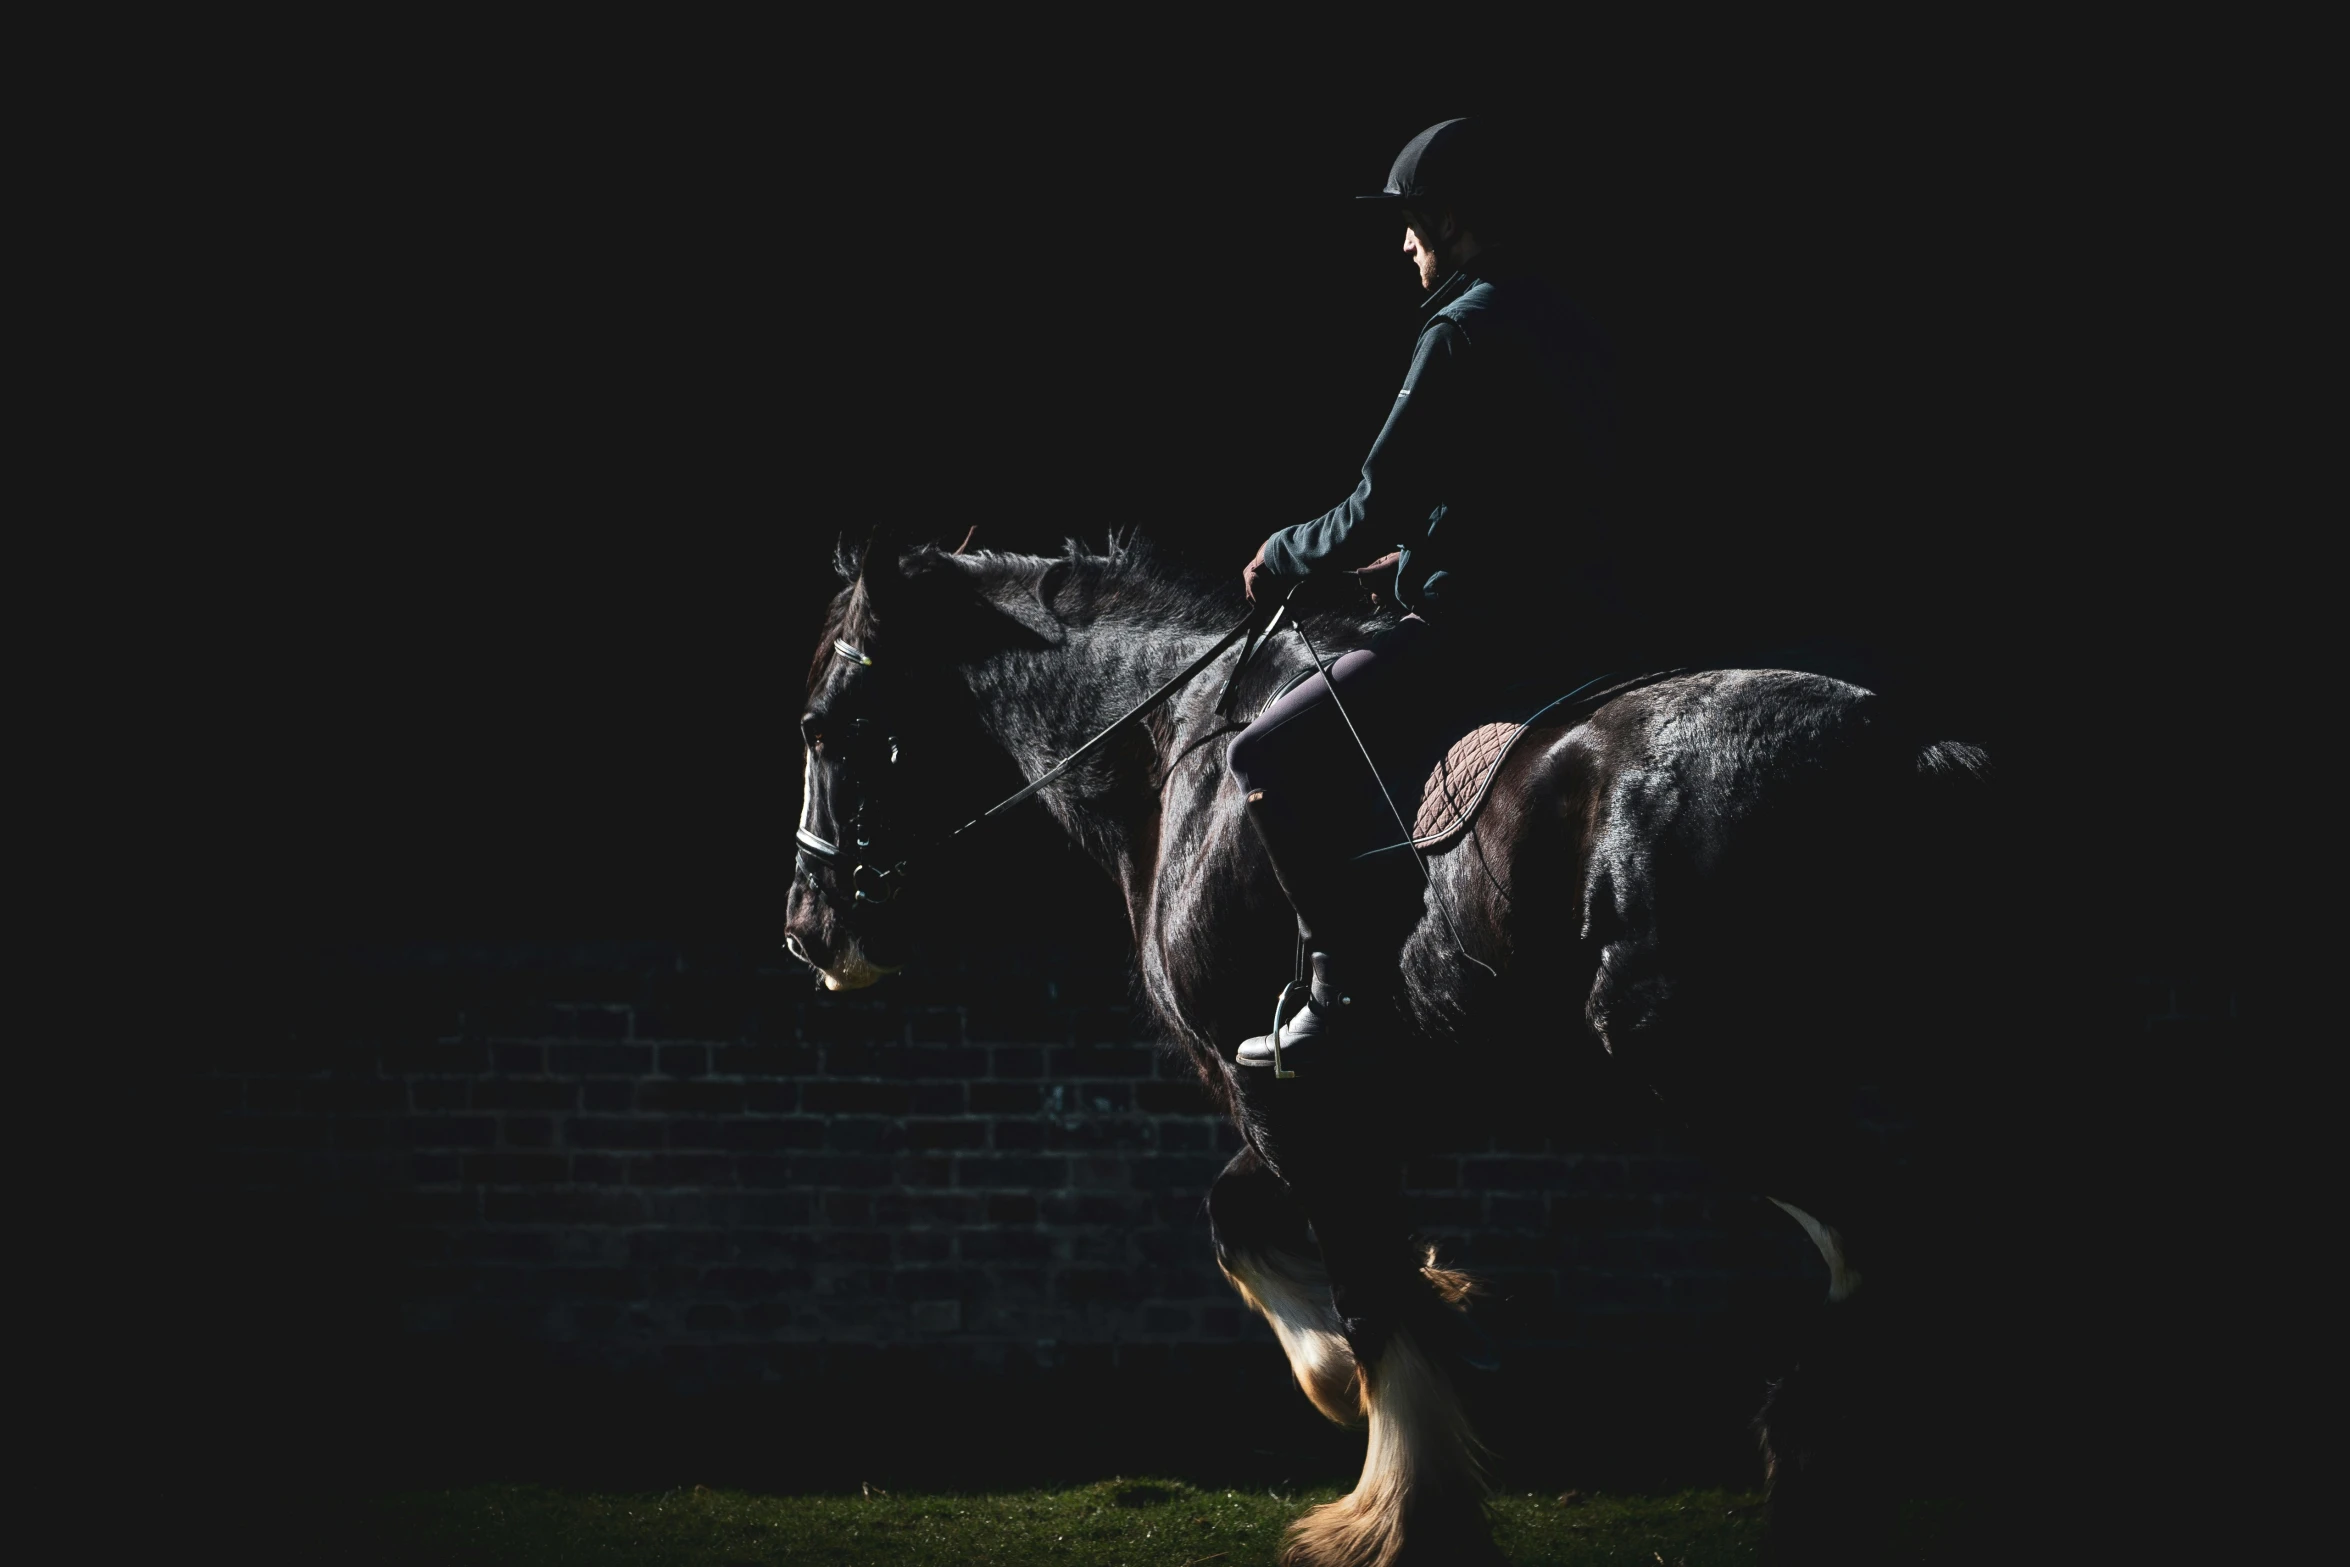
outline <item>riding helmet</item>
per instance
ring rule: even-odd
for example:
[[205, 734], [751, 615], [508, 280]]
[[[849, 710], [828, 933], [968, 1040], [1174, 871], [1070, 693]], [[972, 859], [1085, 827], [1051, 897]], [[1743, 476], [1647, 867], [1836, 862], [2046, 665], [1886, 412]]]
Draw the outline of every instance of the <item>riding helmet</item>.
[[1461, 202], [1485, 194], [1494, 162], [1490, 136], [1477, 121], [1459, 117], [1430, 126], [1411, 139], [1395, 159], [1383, 190], [1356, 199], [1378, 202]]

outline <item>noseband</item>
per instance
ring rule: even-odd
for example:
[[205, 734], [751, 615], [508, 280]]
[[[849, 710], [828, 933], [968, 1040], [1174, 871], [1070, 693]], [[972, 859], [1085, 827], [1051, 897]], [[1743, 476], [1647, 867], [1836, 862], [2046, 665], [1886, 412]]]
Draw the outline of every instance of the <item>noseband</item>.
[[[799, 874], [806, 883], [845, 914], [854, 906], [880, 907], [892, 903], [903, 889], [904, 860], [889, 863], [885, 853], [875, 853], [881, 812], [874, 802], [875, 791], [867, 785], [854, 763], [858, 748], [850, 747], [837, 764], [845, 775], [854, 801], [849, 822], [852, 854], [812, 830], [808, 820], [809, 796], [804, 792], [802, 819], [795, 833]], [[834, 889], [826, 887], [807, 862], [811, 857], [838, 879], [843, 859], [852, 859], [848, 885], [854, 901], [845, 906]], [[834, 639], [833, 653], [863, 667], [872, 668], [874, 659], [844, 640]], [[900, 753], [897, 735], [889, 734], [885, 740], [887, 765], [897, 765]]]
[[[795, 860], [801, 879], [842, 914], [886, 906], [900, 897], [906, 884], [907, 858], [893, 860], [876, 842], [886, 842], [879, 808], [855, 765], [854, 746], [839, 760], [853, 795], [850, 834], [854, 853], [812, 831], [807, 814], [810, 797], [804, 793], [802, 818], [794, 836], [799, 847]], [[1103, 748], [1111, 739], [1161, 706], [1276, 609], [1269, 601], [1264, 610], [1253, 609], [1200, 657], [1040, 776], [923, 849], [944, 847], [1030, 798]], [[833, 654], [870, 670], [874, 658], [844, 640], [834, 639]], [[1250, 642], [1227, 684], [1226, 698], [1264, 638]], [[850, 861], [848, 902], [841, 899], [837, 887], [842, 861]], [[886, 736], [888, 765], [899, 761], [898, 737]], [[828, 888], [816, 875], [811, 859], [830, 872], [836, 885]]]

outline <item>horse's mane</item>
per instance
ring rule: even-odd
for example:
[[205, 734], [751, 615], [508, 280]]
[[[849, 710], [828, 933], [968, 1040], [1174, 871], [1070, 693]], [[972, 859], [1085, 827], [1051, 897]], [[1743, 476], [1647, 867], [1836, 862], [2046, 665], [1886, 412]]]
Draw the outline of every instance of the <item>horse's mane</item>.
[[[1161, 628], [1222, 629], [1238, 612], [1227, 582], [1214, 582], [1166, 563], [1147, 536], [1112, 531], [1100, 552], [1071, 537], [1057, 556], [990, 550], [951, 551], [930, 542], [901, 551], [900, 568], [911, 576], [942, 569], [961, 571], [993, 599], [1020, 592], [1038, 595], [1059, 619], [1074, 626], [1114, 620]], [[844, 539], [835, 551], [834, 566], [846, 590], [860, 575], [863, 556]], [[838, 632], [850, 617], [852, 596], [844, 591], [833, 607], [827, 634]]]
[[[1031, 616], [1040, 604], [1063, 626], [1111, 630], [1110, 646], [1162, 642], [1171, 634], [1219, 633], [1228, 629], [1243, 609], [1236, 583], [1226, 576], [1207, 577], [1166, 562], [1149, 539], [1132, 531], [1110, 534], [1098, 552], [1080, 539], [1067, 539], [1060, 554], [1042, 555], [990, 550], [950, 550], [929, 542], [900, 550], [899, 569], [910, 577], [959, 576], [983, 597], [1012, 609], [1024, 600]], [[837, 636], [862, 645], [869, 622], [860, 581], [863, 552], [843, 543], [833, 562], [845, 585], [831, 606], [811, 677], [811, 691], [828, 663], [830, 639]], [[1378, 617], [1361, 611], [1317, 609], [1308, 618], [1330, 652], [1357, 646], [1378, 623]], [[1292, 660], [1285, 645], [1253, 665], [1251, 681], [1273, 675]], [[1052, 683], [1067, 675], [1033, 670], [1021, 678]]]

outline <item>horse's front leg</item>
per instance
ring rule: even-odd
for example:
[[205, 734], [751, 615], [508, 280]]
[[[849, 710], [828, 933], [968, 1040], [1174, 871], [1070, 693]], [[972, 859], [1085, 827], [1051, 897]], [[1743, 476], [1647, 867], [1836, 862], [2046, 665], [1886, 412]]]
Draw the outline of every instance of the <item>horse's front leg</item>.
[[1395, 1186], [1396, 1169], [1354, 1199], [1331, 1185], [1315, 1188], [1312, 1232], [1296, 1196], [1253, 1151], [1241, 1152], [1209, 1194], [1219, 1260], [1238, 1289], [1274, 1326], [1301, 1387], [1329, 1419], [1369, 1427], [1365, 1467], [1354, 1491], [1293, 1524], [1284, 1561], [1296, 1567], [1394, 1567], [1415, 1563], [1477, 1563], [1496, 1559], [1482, 1505], [1485, 1486], [1475, 1458], [1476, 1442], [1448, 1374], [1447, 1321], [1465, 1292], [1466, 1281], [1411, 1253], [1395, 1207], [1372, 1194]]
[[1241, 1295], [1273, 1327], [1300, 1387], [1324, 1416], [1343, 1425], [1360, 1425], [1365, 1417], [1357, 1365], [1333, 1297], [1328, 1271], [1303, 1213], [1284, 1184], [1253, 1150], [1244, 1149], [1230, 1162], [1209, 1191], [1208, 1208], [1219, 1265]]

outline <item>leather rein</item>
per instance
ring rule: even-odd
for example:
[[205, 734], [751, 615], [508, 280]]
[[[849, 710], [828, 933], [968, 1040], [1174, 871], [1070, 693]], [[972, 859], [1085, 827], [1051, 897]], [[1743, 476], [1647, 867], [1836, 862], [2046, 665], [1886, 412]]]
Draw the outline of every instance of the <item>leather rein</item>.
[[[1157, 710], [1259, 624], [1226, 685], [1218, 710], [1228, 705], [1240, 676], [1269, 637], [1279, 605], [1255, 607], [1199, 657], [1035, 779], [924, 848], [940, 848], [1020, 805], [1100, 751], [1122, 732]], [[802, 879], [844, 913], [857, 906], [880, 907], [893, 902], [904, 890], [907, 859], [884, 867], [855, 860], [860, 854], [879, 861], [885, 856], [873, 853], [878, 832], [867, 819], [869, 792], [859, 783], [852, 817], [853, 853], [812, 831], [804, 816], [795, 833]], [[812, 857], [837, 876], [843, 860], [854, 860], [848, 879], [854, 900], [844, 909], [835, 891], [825, 888], [805, 862]], [[833, 654], [865, 668], [874, 668], [875, 659], [846, 641], [834, 639]], [[889, 761], [897, 761], [895, 737], [889, 740]]]

